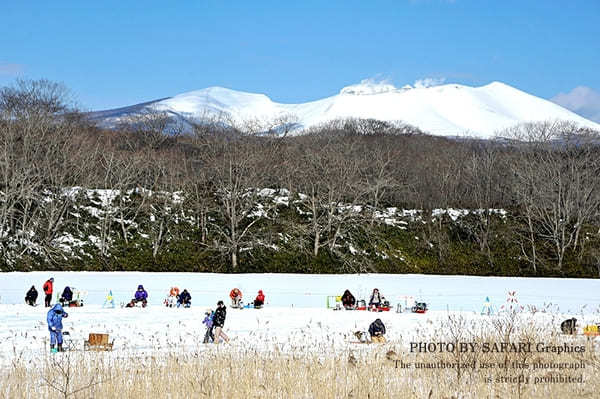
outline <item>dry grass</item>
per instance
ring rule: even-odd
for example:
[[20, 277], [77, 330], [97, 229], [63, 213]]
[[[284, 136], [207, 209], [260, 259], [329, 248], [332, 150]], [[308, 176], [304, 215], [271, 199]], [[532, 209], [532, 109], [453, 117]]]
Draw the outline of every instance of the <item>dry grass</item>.
[[[356, 345], [356, 349], [330, 355], [322, 355], [299, 352], [249, 352], [231, 348], [210, 346], [207, 350], [178, 354], [172, 353], [149, 357], [121, 356], [117, 353], [88, 353], [76, 352], [47, 356], [32, 361], [15, 360], [11, 366], [0, 369], [0, 396], [7, 398], [137, 398], [141, 397], [164, 398], [381, 398], [577, 398], [598, 397], [600, 382], [597, 377], [600, 364], [593, 342], [581, 337], [567, 337], [526, 325], [519, 326], [516, 318], [511, 316], [476, 324], [457, 316], [450, 316], [433, 335], [423, 340], [428, 342], [521, 343], [544, 343], [548, 345], [574, 344], [586, 346], [584, 353], [486, 353], [479, 352], [411, 353], [406, 344], [396, 343], [379, 346]], [[539, 362], [582, 364], [584, 368], [576, 370], [533, 370], [532, 365]], [[414, 363], [450, 363], [475, 364], [475, 368], [415, 369]], [[536, 378], [548, 378], [559, 375], [583, 378], [583, 383], [534, 383]], [[497, 382], [502, 377], [529, 378], [529, 383]], [[513, 362], [530, 364], [528, 369], [512, 368]], [[494, 369], [481, 370], [481, 363], [496, 364]], [[400, 361], [413, 365], [408, 369], [402, 369]], [[509, 368], [498, 368], [497, 364], [508, 364]]]

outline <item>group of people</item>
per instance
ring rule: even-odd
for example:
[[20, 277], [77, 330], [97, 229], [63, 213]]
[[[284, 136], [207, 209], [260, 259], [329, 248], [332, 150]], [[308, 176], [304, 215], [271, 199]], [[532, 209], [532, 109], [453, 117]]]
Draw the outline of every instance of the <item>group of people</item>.
[[[231, 306], [234, 308], [243, 308], [242, 296], [243, 298], [242, 293], [240, 289], [236, 288], [231, 290], [229, 295], [231, 300]], [[264, 304], [265, 300], [265, 296], [262, 290], [259, 290], [257, 295], [253, 303], [253, 307], [256, 309], [260, 309]]]
[[[369, 310], [377, 309], [384, 306], [389, 306], [389, 302], [382, 296], [376, 287], [372, 292], [368, 304]], [[345, 309], [350, 310], [356, 309], [357, 305], [356, 299], [349, 290], [345, 290], [345, 291], [341, 298], [342, 305]]]
[[[192, 298], [190, 292], [185, 288], [181, 293], [178, 287], [174, 286], [169, 289], [169, 294], [164, 302], [167, 307], [182, 307], [187, 308], [191, 307], [191, 302]], [[131, 301], [126, 304], [125, 307], [134, 307], [140, 305], [146, 308], [148, 301], [148, 293], [140, 283]], [[50, 307], [51, 305], [54, 288], [54, 278], [50, 278], [44, 283], [43, 288], [45, 296], [45, 307]], [[63, 291], [59, 299], [60, 304], [64, 307], [67, 306], [73, 306], [74, 302], [73, 297], [74, 295], [72, 287], [66, 286]], [[233, 308], [239, 308], [243, 307], [242, 298], [242, 293], [240, 289], [234, 288], [230, 293], [231, 303]], [[37, 306], [38, 291], [33, 285], [27, 292], [25, 298], [25, 303], [31, 306]], [[259, 290], [257, 295], [253, 303], [254, 308], [261, 308], [264, 304], [265, 300], [265, 296], [262, 290]], [[113, 302], [112, 290], [109, 298]]]
[[164, 302], [165, 306], [170, 307], [182, 307], [187, 308], [191, 307], [191, 294], [185, 289], [181, 293], [178, 287], [175, 286], [170, 288], [169, 294]]
[[[77, 302], [73, 300], [73, 287], [66, 286], [63, 291], [59, 299], [62, 306], [66, 306], [79, 305]], [[49, 278], [43, 285], [43, 289], [45, 296], [44, 303], [45, 301], [45, 307], [50, 307], [51, 305], [54, 288], [54, 278]], [[25, 298], [25, 304], [32, 306], [36, 306], [37, 304], [38, 292], [33, 284], [27, 292]]]
[[203, 323], [206, 327], [206, 332], [202, 343], [213, 343], [218, 344], [222, 338], [225, 342], [229, 342], [228, 336], [224, 333], [223, 329], [226, 317], [226, 307], [222, 301], [218, 301], [216, 311], [209, 309], [205, 312], [205, 316]]
[[[50, 346], [52, 352], [63, 351], [62, 319], [69, 316], [62, 308], [72, 303], [73, 297], [73, 290], [68, 286], [64, 289], [59, 302], [48, 311], [47, 318], [48, 327], [50, 334]], [[212, 342], [217, 344], [222, 340], [229, 343], [229, 337], [223, 332], [227, 312], [223, 301], [218, 301], [216, 310], [207, 309], [203, 323], [207, 327], [203, 342], [208, 343]], [[386, 332], [385, 326], [380, 319], [376, 319], [369, 327], [369, 334], [372, 342], [385, 342], [384, 336]], [[185, 288], [181, 293], [177, 287], [171, 287], [168, 296], [177, 299], [177, 307], [191, 307], [191, 295]], [[142, 307], [147, 307], [148, 299], [148, 293], [140, 283], [135, 293], [134, 297], [125, 307], [133, 307], [140, 303]], [[345, 309], [355, 309], [357, 304], [356, 298], [347, 289], [342, 296], [342, 303]], [[241, 289], [235, 288], [229, 292], [233, 309], [243, 307]], [[50, 278], [43, 285], [45, 295], [45, 306], [50, 307], [53, 290], [54, 279]], [[378, 307], [384, 304], [385, 298], [380, 294], [378, 289], [374, 289], [369, 302], [369, 307]], [[26, 295], [25, 300], [28, 305], [35, 306], [39, 294], [33, 285]], [[253, 304], [254, 308], [261, 308], [265, 301], [264, 291], [259, 290]]]
[[[49, 278], [43, 285], [43, 289], [45, 296], [45, 307], [50, 307], [52, 298], [54, 278]], [[33, 284], [32, 286], [26, 294], [25, 299], [26, 304], [33, 306], [37, 305], [38, 292]]]

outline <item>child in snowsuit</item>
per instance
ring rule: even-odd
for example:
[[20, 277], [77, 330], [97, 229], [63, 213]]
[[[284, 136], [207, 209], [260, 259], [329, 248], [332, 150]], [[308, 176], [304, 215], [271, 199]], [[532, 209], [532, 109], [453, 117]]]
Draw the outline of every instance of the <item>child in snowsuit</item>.
[[53, 284], [54, 280], [55, 279], [51, 278], [45, 282], [43, 286], [43, 288], [45, 295], [45, 307], [50, 307], [53, 291]]
[[213, 310], [208, 309], [205, 313], [205, 317], [202, 323], [206, 325], [206, 332], [203, 341], [205, 344], [210, 342], [214, 342], [213, 326], [213, 322], [214, 312], [211, 311]]
[[381, 320], [380, 319], [376, 319], [369, 327], [369, 333], [371, 337], [371, 342], [376, 343], [385, 343], [386, 341], [384, 336], [386, 332], [386, 330], [385, 326]]
[[63, 306], [68, 306], [72, 300], [73, 295], [72, 291], [69, 286], [66, 286], [63, 291], [63, 292], [59, 301]]
[[187, 289], [184, 289], [182, 293], [178, 295], [177, 296], [177, 307], [180, 307], [182, 304], [184, 308], [188, 308], [191, 307], [191, 296]]
[[264, 294], [262, 290], [260, 290], [259, 289], [258, 294], [254, 301], [254, 308], [261, 308], [264, 304], [265, 298]]
[[356, 301], [355, 297], [351, 294], [349, 290], [346, 290], [343, 295], [341, 299], [343, 307], [348, 310], [354, 309], [356, 302]]
[[146, 307], [147, 303], [147, 299], [148, 295], [146, 291], [143, 286], [144, 285], [139, 285], [137, 290], [135, 293], [134, 297], [131, 302], [126, 306], [129, 307], [135, 307], [136, 303], [140, 302], [142, 303], [142, 307]]
[[26, 304], [30, 305], [31, 306], [35, 306], [37, 301], [38, 293], [34, 286], [32, 286], [28, 292], [26, 294], [25, 300]]
[[238, 288], [233, 288], [235, 289], [232, 289], [229, 296], [230, 296], [232, 303], [232, 308], [237, 308], [241, 307], [242, 293]]
[[229, 342], [229, 338], [222, 330], [225, 322], [226, 316], [226, 308], [222, 300], [217, 303], [217, 308], [214, 314], [213, 321], [213, 325], [215, 329], [214, 336], [214, 343], [218, 344], [221, 337], [227, 342]]
[[[50, 334], [50, 347], [52, 352], [63, 352], [62, 343], [63, 345], [62, 328], [63, 330], [62, 319], [64, 317], [68, 317], [68, 315], [63, 309], [62, 304], [56, 304], [53, 308], [48, 311], [47, 317], [47, 321], [48, 327]], [[54, 348], [57, 343], [57, 349]]]

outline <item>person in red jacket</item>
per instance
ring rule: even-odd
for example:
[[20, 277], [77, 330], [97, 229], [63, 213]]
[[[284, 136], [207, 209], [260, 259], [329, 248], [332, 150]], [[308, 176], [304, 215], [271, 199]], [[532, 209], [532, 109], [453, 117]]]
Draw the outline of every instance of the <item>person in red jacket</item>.
[[235, 289], [232, 289], [229, 296], [230, 296], [232, 303], [232, 308], [237, 308], [241, 307], [242, 293], [238, 288], [233, 288]]
[[53, 284], [54, 280], [55, 279], [51, 278], [45, 282], [43, 286], [43, 288], [45, 295], [45, 307], [50, 307], [53, 291]]
[[259, 289], [258, 294], [254, 301], [254, 308], [259, 308], [263, 306], [264, 304], [265, 298], [264, 294], [262, 290], [260, 290]]

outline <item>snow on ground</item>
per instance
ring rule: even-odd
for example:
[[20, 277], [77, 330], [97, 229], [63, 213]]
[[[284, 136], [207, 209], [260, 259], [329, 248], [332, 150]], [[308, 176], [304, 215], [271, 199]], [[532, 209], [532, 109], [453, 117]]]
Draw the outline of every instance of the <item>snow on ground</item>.
[[[214, 308], [219, 299], [228, 304], [228, 293], [232, 287], [240, 287], [246, 300], [253, 299], [259, 288], [265, 291], [267, 303], [264, 309], [228, 309], [225, 332], [232, 338], [232, 345], [245, 349], [270, 350], [276, 347], [280, 350], [298, 349], [317, 352], [352, 347], [352, 332], [366, 329], [377, 316], [385, 322], [391, 342], [406, 343], [433, 332], [449, 314], [464, 316], [471, 323], [479, 323], [488, 317], [479, 315], [487, 295], [497, 310], [505, 303], [508, 291], [516, 291], [520, 303], [532, 321], [555, 331], [565, 317], [576, 316], [581, 324], [600, 322], [599, 280], [412, 275], [317, 275], [264, 274], [139, 273], [135, 272], [34, 272], [29, 273], [5, 273], [0, 276], [0, 321], [4, 327], [0, 332], [0, 365], [17, 356], [35, 355], [47, 349], [48, 332], [45, 321], [47, 309], [42, 306], [32, 307], [23, 304], [24, 293], [34, 284], [40, 293], [43, 282], [52, 275], [55, 279], [55, 292], [60, 292], [66, 284], [88, 292], [84, 308], [68, 308], [69, 317], [64, 319], [65, 331], [69, 331], [80, 347], [89, 332], [110, 333], [119, 352], [146, 353], [158, 351], [195, 351], [207, 348], [201, 344], [205, 330], [201, 322], [208, 307]], [[340, 295], [347, 288], [357, 297], [368, 299], [368, 293], [376, 286], [394, 306], [408, 296], [427, 302], [431, 310], [425, 315], [392, 312], [334, 311], [325, 307], [327, 295]], [[192, 309], [171, 309], [160, 306], [168, 290], [173, 284], [192, 292]], [[150, 305], [146, 308], [120, 308], [119, 303], [129, 301], [139, 283], [148, 290]], [[114, 309], [102, 309], [102, 303], [110, 288], [118, 306]], [[527, 313], [534, 307], [550, 312]], [[37, 302], [44, 304], [41, 292]]]

